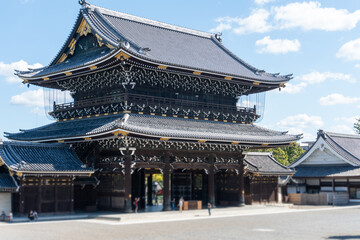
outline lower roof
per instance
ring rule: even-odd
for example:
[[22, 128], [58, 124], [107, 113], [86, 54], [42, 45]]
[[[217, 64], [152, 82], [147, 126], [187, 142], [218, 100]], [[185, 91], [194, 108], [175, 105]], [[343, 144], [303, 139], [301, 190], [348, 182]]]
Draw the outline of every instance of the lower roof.
[[348, 166], [311, 166], [306, 167], [296, 167], [296, 171], [293, 177], [298, 178], [311, 178], [332, 177], [360, 177], [360, 167]]
[[53, 174], [88, 175], [94, 172], [93, 169], [86, 166], [79, 160], [73, 151], [69, 149], [66, 145], [57, 143], [48, 144], [42, 143], [9, 142], [0, 143], [0, 159], [10, 171], [18, 173], [31, 174]]
[[17, 183], [16, 185], [15, 179], [8, 174], [0, 174], [0, 192], [16, 192], [18, 188]]
[[245, 164], [250, 166], [246, 167], [248, 168], [250, 172], [257, 173], [260, 175], [274, 175], [285, 176], [294, 174], [295, 171], [281, 164], [274, 159], [271, 152], [247, 152], [245, 158]]
[[99, 138], [118, 133], [126, 135], [131, 135], [139, 137], [156, 138], [168, 140], [202, 141], [207, 142], [237, 143], [247, 145], [286, 145], [300, 139], [302, 135], [289, 135], [284, 132], [274, 131], [250, 124], [243, 124], [190, 119], [181, 118], [134, 114], [119, 114], [112, 115], [61, 121], [30, 130], [23, 130], [19, 133], [5, 133], [7, 138], [15, 140], [26, 141], [48, 142], [52, 141], [81, 140], [92, 138]]

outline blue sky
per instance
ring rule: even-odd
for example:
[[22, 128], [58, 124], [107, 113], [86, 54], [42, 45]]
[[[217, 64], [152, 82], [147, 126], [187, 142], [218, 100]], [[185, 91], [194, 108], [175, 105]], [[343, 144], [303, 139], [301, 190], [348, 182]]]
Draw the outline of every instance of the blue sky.
[[[265, 114], [263, 120], [256, 124], [276, 130], [287, 130], [291, 133], [304, 133], [304, 140], [313, 140], [318, 129], [343, 133], [353, 133], [352, 126], [356, 117], [360, 116], [359, 76], [360, 72], [360, 2], [356, 0], [339, 1], [335, 0], [310, 1], [262, 0], [194, 1], [136, 0], [129, 1], [109, 0], [91, 0], [91, 4], [143, 17], [207, 32], [221, 32], [224, 45], [242, 59], [254, 66], [272, 73], [294, 74], [294, 78], [281, 92], [275, 90], [266, 94]], [[10, 132], [37, 127], [52, 122], [45, 115], [43, 103], [43, 92], [34, 86], [26, 87], [13, 74], [13, 69], [27, 69], [49, 64], [61, 47], [73, 27], [80, 8], [76, 0], [13, 0], [2, 3], [2, 13], [0, 17], [1, 36], [0, 41], [0, 81], [1, 97], [0, 138], [4, 131]]]

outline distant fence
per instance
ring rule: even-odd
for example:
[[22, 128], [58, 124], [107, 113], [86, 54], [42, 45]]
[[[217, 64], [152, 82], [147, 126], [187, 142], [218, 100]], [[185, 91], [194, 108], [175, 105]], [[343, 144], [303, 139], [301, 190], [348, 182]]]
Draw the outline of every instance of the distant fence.
[[296, 205], [332, 205], [334, 198], [334, 204], [337, 205], [344, 205], [348, 204], [349, 200], [349, 196], [347, 192], [334, 192], [334, 196], [332, 192], [321, 192], [323, 193], [313, 194], [305, 193], [293, 194], [289, 194], [289, 202], [290, 202]]

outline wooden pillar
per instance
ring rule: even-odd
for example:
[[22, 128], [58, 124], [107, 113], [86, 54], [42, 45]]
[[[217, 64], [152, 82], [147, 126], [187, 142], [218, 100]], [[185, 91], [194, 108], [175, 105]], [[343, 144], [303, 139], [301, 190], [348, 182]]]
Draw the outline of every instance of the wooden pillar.
[[150, 174], [147, 179], [147, 190], [148, 188], [147, 196], [148, 202], [147, 200], [147, 205], [152, 206], [153, 206], [153, 202], [152, 199], [153, 201], [152, 193], [153, 189], [152, 188], [152, 174]]
[[58, 212], [58, 204], [59, 206], [58, 201], [58, 178], [55, 178], [55, 187], [54, 192], [55, 190], [54, 197], [55, 198], [54, 201], [55, 209], [54, 207], [55, 212]]
[[208, 201], [213, 205], [211, 206], [215, 207], [215, 171], [214, 167], [215, 157], [214, 155], [210, 155], [209, 157], [209, 161], [208, 178]]
[[163, 182], [164, 186], [163, 191], [163, 211], [168, 211], [172, 210], [170, 208], [170, 156], [169, 154], [165, 154], [164, 157], [164, 162], [165, 164], [163, 170]]
[[125, 194], [124, 211], [128, 213], [132, 212], [132, 185], [131, 166], [131, 161], [132, 159], [131, 152], [127, 150], [124, 157], [125, 161], [124, 166], [125, 164]]
[[71, 183], [70, 198], [70, 202], [71, 200], [70, 207], [70, 211], [73, 212], [74, 212], [74, 178], [71, 179]]
[[42, 209], [41, 211], [42, 201], [42, 190], [41, 188], [42, 182], [40, 177], [38, 177], [38, 193], [37, 202], [38, 200], [37, 205], [37, 209], [36, 209], [38, 213], [41, 213]]
[[25, 199], [24, 198], [24, 181], [22, 178], [20, 181], [20, 185], [21, 187], [19, 191], [19, 212], [23, 214], [25, 213], [24, 204]]
[[244, 187], [244, 160], [243, 156], [241, 156], [238, 161], [239, 165], [238, 171], [239, 183], [238, 200], [238, 206], [245, 206], [245, 201], [244, 194], [245, 196]]

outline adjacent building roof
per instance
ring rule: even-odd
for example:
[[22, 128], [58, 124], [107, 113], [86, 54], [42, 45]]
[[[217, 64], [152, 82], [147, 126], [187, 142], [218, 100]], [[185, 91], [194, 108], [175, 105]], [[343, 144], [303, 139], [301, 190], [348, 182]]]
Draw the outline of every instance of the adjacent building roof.
[[38, 128], [29, 130], [24, 130], [20, 133], [6, 133], [8, 138], [16, 140], [29, 141], [39, 141], [74, 140], [79, 139], [103, 137], [108, 134], [113, 135], [117, 133], [122, 134], [170, 140], [190, 140], [198, 141], [234, 143], [249, 145], [285, 145], [300, 139], [302, 135], [289, 135], [284, 132], [280, 132], [274, 131], [250, 124], [241, 124], [225, 122], [220, 122], [169, 117], [135, 114], [120, 114], [116, 115], [112, 115], [66, 121], [61, 121]]
[[93, 169], [86, 166], [79, 160], [73, 151], [68, 148], [65, 144], [54, 143], [50, 144], [40, 143], [10, 142], [5, 142], [0, 145], [0, 160], [6, 165], [9, 170], [17, 173], [32, 174], [51, 174], [49, 173], [59, 174], [86, 175], [93, 173]]
[[346, 166], [309, 166], [307, 167], [296, 167], [296, 171], [293, 177], [302, 178], [308, 178], [335, 177], [359, 177], [360, 175], [360, 167]]
[[8, 174], [0, 174], [0, 192], [16, 192], [18, 190], [18, 186], [14, 178]]
[[316, 149], [322, 149], [327, 148], [334, 152], [338, 157], [344, 161], [344, 165], [356, 166], [360, 166], [360, 135], [347, 134], [343, 134], [323, 131], [324, 130], [319, 130], [317, 139], [313, 145], [306, 152], [290, 165], [292, 167], [301, 166], [301, 163], [305, 161]]
[[[203, 72], [264, 83], [276, 84], [285, 83], [291, 79], [291, 75], [280, 76], [278, 73], [274, 74], [267, 73], [248, 64], [236, 56], [222, 45], [219, 35], [199, 31], [164, 23], [106, 9], [89, 4], [84, 4], [81, 10], [77, 21], [72, 32], [57, 56], [49, 66], [39, 69], [35, 69], [30, 71], [18, 72], [20, 77], [29, 79], [36, 77], [40, 77], [59, 72], [69, 70], [103, 61], [107, 58], [119, 52], [124, 52], [136, 58], [156, 64], [190, 70]], [[91, 32], [104, 42], [104, 46], [111, 46], [111, 51], [104, 52], [105, 55], [97, 54], [98, 58], [94, 56], [73, 61], [58, 63], [72, 44], [75, 36], [83, 18], [91, 28]]]
[[247, 152], [245, 158], [245, 164], [249, 164], [250, 166], [249, 171], [254, 173], [258, 173], [260, 175], [278, 175], [282, 176], [291, 175], [295, 173], [295, 171], [281, 164], [274, 159], [271, 152]]

